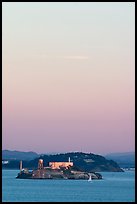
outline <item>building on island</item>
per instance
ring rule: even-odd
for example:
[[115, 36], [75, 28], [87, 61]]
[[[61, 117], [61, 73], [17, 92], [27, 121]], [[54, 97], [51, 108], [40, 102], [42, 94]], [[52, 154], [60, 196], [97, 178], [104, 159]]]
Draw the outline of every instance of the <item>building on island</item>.
[[[20, 171], [17, 176], [16, 178], [25, 179], [84, 179], [88, 180], [91, 175], [91, 172], [90, 174], [87, 172], [76, 170], [74, 169], [76, 168], [73, 165], [73, 162], [70, 161], [70, 157], [69, 160], [66, 162], [49, 162], [49, 166], [45, 167], [44, 168], [43, 159], [39, 159], [38, 164], [38, 168], [34, 170], [28, 170], [27, 168], [23, 168], [23, 164], [21, 160], [20, 162]], [[92, 173], [92, 177], [96, 179], [98, 179], [102, 178], [102, 176], [98, 174], [97, 175]], [[68, 167], [73, 167], [74, 168], [70, 168]]]
[[51, 169], [60, 169], [60, 167], [63, 167], [68, 168], [69, 166], [73, 166], [73, 162], [70, 162], [70, 156], [68, 162], [49, 162], [49, 167], [50, 165]]

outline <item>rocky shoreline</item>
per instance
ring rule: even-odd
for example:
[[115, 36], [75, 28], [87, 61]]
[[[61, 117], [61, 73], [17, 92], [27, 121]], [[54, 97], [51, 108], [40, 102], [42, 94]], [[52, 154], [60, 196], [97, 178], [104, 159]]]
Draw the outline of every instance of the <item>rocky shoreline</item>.
[[85, 172], [78, 169], [77, 167], [73, 166], [62, 167], [54, 169], [50, 167], [43, 167], [43, 165], [41, 169], [40, 166], [38, 169], [30, 171], [31, 170], [25, 169], [21, 169], [16, 178], [23, 179], [70, 179], [77, 180], [81, 179], [84, 180], [88, 180], [89, 178], [94, 179], [102, 179], [102, 175], [100, 173], [90, 172]]
[[[22, 179], [65, 179], [82, 180], [88, 180], [91, 174], [91, 179], [102, 179], [102, 175], [99, 173], [91, 172], [93, 173], [81, 172], [77, 171], [77, 172], [72, 171], [67, 173], [65, 173], [61, 171], [60, 172], [58, 171], [45, 171], [45, 174], [44, 172], [43, 174], [44, 171], [40, 172], [42, 171], [34, 170], [36, 171], [29, 172], [21, 172], [17, 174], [19, 175], [15, 178]], [[35, 172], [35, 174], [33, 173]]]

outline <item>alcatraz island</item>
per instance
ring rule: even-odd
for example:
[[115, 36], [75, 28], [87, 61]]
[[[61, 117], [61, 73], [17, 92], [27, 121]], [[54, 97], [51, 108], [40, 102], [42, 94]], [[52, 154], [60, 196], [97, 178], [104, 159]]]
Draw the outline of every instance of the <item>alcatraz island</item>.
[[43, 159], [39, 159], [38, 162], [38, 168], [35, 170], [30, 171], [28, 168], [23, 168], [23, 164], [21, 160], [20, 162], [20, 172], [19, 172], [17, 177], [15, 178], [24, 179], [74, 179], [78, 180], [79, 179], [88, 180], [89, 178], [94, 179], [102, 179], [102, 175], [99, 173], [92, 172], [82, 171], [70, 161], [70, 157], [69, 157], [67, 162], [56, 162], [58, 161], [53, 162], [49, 162], [49, 166], [44, 167], [43, 163]]

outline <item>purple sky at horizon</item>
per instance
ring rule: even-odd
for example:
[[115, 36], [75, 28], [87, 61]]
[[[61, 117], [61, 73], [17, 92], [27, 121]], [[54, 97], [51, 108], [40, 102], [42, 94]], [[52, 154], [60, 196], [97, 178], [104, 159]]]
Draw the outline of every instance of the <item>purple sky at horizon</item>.
[[79, 151], [103, 154], [114, 152], [129, 152], [135, 150], [135, 6], [134, 2], [96, 3], [89, 2], [85, 3], [45, 3], [15, 2], [9, 3], [3, 2], [2, 5], [2, 109], [2, 149], [25, 151], [34, 151], [38, 153]]

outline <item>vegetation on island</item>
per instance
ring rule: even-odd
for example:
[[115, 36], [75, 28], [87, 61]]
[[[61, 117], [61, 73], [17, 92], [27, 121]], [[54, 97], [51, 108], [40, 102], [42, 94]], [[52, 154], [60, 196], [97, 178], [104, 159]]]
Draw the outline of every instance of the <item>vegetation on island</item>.
[[[44, 166], [48, 166], [49, 164], [49, 162], [60, 161], [64, 162], [68, 161], [69, 156], [71, 160], [74, 164], [75, 168], [79, 168], [81, 171], [88, 172], [97, 172], [106, 171], [115, 172], [119, 172], [123, 171], [119, 166], [117, 163], [112, 160], [109, 160], [102, 156], [91, 153], [73, 152], [69, 152], [69, 153], [50, 155], [42, 155], [36, 158], [29, 161], [23, 160], [23, 166], [24, 168], [33, 169], [37, 169], [38, 165], [38, 161], [40, 158], [44, 160]], [[9, 163], [7, 164], [3, 164], [2, 167], [10, 169], [14, 168], [15, 169], [19, 169], [19, 160], [9, 160]]]

